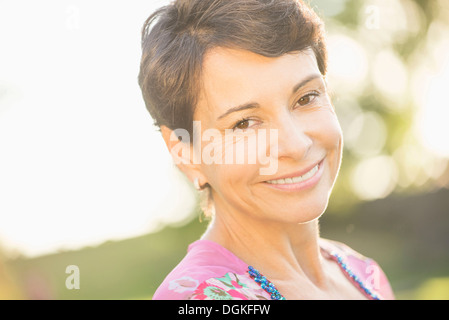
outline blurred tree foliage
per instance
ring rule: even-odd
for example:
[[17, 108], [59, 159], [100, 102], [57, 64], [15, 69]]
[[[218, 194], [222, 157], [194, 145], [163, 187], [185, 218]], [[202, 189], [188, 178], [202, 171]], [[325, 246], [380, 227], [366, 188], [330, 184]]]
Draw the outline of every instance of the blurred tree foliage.
[[[329, 40], [338, 39], [333, 41], [335, 45], [329, 45], [330, 67], [329, 82], [336, 111], [339, 117], [345, 138], [344, 156], [339, 178], [334, 189], [330, 204], [331, 212], [345, 212], [362, 200], [373, 200], [383, 198], [391, 194], [414, 194], [433, 191], [449, 185], [447, 155], [439, 155], [430, 151], [424, 146], [417, 127], [418, 112], [425, 107], [417, 97], [426, 95], [426, 87], [417, 85], [425, 82], [420, 71], [427, 69], [429, 73], [438, 73], [444, 58], [449, 58], [449, 49], [442, 53], [436, 54], [438, 44], [439, 30], [449, 30], [449, 7], [446, 1], [404, 0], [391, 1], [379, 0], [343, 0], [337, 1], [311, 0], [310, 4], [325, 20]], [[349, 80], [336, 73], [332, 74], [332, 63], [348, 62], [340, 55], [345, 55], [354, 60], [354, 70], [348, 69]], [[380, 172], [385, 171], [389, 178], [371, 173], [375, 171]], [[392, 87], [391, 92], [380, 84], [380, 80]], [[438, 102], [448, 107], [448, 103], [444, 100]], [[346, 43], [345, 38], [354, 41]], [[439, 116], [448, 115], [446, 111]], [[337, 55], [336, 59], [332, 59], [333, 55]], [[366, 69], [364, 74], [360, 69]], [[435, 70], [428, 70], [435, 66]]]
[[[203, 232], [206, 226], [196, 219], [188, 224], [181, 227], [167, 227], [163, 231], [121, 241], [109, 241], [97, 247], [88, 247], [81, 250], [56, 253], [30, 259], [24, 258], [19, 258], [9, 261], [9, 265], [20, 276], [17, 282], [20, 287], [25, 289], [26, 298], [31, 299], [149, 299], [163, 279], [176, 265], [185, 254], [189, 244], [198, 239], [199, 235]], [[80, 273], [80, 289], [67, 289], [66, 284], [67, 275], [66, 268], [70, 265], [78, 266]]]
[[22, 294], [18, 284], [17, 284], [15, 279], [11, 273], [11, 270], [9, 270], [3, 261], [4, 260], [3, 256], [0, 251], [0, 300], [19, 299], [25, 298]]

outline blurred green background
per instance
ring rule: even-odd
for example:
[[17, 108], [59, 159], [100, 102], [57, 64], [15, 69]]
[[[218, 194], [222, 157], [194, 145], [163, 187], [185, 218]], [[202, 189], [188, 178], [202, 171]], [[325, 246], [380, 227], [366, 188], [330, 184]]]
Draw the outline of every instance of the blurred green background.
[[[398, 299], [449, 299], [449, 124], [449, 104], [447, 96], [449, 89], [449, 2], [445, 0], [341, 0], [337, 1], [318, 0], [310, 2], [326, 22], [328, 36], [330, 65], [329, 80], [332, 96], [345, 138], [343, 164], [327, 211], [321, 219], [321, 233], [323, 237], [343, 242], [363, 254], [376, 260], [386, 273]], [[208, 224], [200, 221], [201, 211], [196, 207], [185, 221], [170, 225], [164, 225], [159, 231], [118, 241], [108, 241], [100, 245], [69, 251], [62, 251], [36, 257], [0, 255], [0, 298], [49, 299], [149, 299], [163, 279], [185, 254], [188, 244], [199, 238]], [[77, 265], [80, 270], [80, 290], [68, 290], [65, 284], [68, 276], [65, 272], [67, 265]]]

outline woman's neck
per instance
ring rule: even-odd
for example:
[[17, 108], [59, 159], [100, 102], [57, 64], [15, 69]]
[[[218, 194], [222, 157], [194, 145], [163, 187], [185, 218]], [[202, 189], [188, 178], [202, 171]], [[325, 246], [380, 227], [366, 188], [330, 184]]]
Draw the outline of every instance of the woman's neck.
[[305, 277], [317, 286], [322, 286], [326, 281], [319, 244], [319, 228], [317, 220], [293, 225], [254, 218], [249, 216], [239, 214], [235, 215], [224, 214], [217, 209], [215, 218], [202, 238], [216, 242], [229, 250], [246, 263], [253, 266], [270, 279], [286, 280], [290, 277]]

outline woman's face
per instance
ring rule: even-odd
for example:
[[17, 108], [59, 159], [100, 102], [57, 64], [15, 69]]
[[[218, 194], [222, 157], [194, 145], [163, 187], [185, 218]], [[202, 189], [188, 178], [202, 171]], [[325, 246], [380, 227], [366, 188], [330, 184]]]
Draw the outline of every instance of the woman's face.
[[197, 157], [201, 159], [199, 167], [204, 179], [211, 187], [217, 214], [251, 215], [255, 218], [281, 222], [296, 223], [308, 222], [320, 216], [327, 206], [328, 199], [340, 167], [342, 150], [342, 133], [333, 107], [326, 91], [326, 86], [312, 50], [272, 58], [265, 57], [248, 51], [217, 48], [207, 53], [203, 65], [202, 88], [194, 119], [200, 127], [202, 141], [194, 146]]

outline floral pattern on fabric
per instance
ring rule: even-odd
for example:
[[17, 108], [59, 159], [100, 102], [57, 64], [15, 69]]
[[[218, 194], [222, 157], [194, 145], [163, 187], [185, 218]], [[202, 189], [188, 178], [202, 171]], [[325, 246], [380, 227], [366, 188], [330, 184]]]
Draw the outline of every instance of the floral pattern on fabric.
[[[231, 252], [218, 244], [207, 240], [198, 240], [189, 246], [187, 254], [174, 270], [166, 277], [153, 296], [153, 300], [184, 300], [188, 299], [199, 300], [205, 299], [210, 300], [226, 300], [230, 299], [243, 300], [270, 300], [271, 296], [263, 282], [252, 278], [250, 274], [250, 267]], [[325, 239], [320, 239], [320, 245], [324, 259], [334, 259], [345, 274], [361, 292], [372, 298], [371, 292], [381, 299], [395, 299], [387, 278], [377, 263], [373, 260], [362, 255], [341, 243]]]
[[239, 275], [230, 272], [224, 275], [223, 277], [211, 278], [201, 283], [189, 298], [193, 300], [266, 300], [270, 299], [267, 293], [247, 275]]

